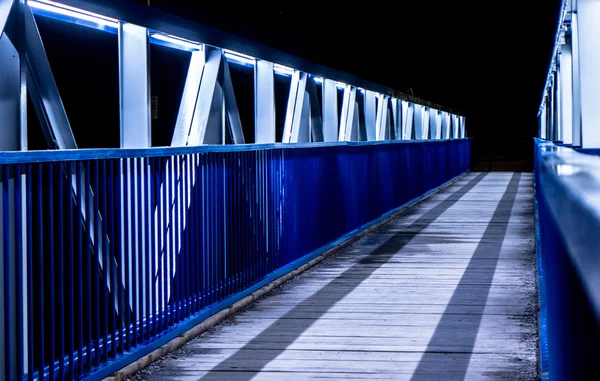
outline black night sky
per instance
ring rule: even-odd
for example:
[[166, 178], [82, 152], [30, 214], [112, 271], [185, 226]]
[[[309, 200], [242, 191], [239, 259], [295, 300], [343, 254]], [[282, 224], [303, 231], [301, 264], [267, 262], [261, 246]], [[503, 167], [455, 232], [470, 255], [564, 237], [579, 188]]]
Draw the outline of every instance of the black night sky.
[[470, 135], [479, 140], [528, 141], [537, 131], [537, 112], [545, 80], [555, 33], [559, 4], [558, 0], [536, 0], [519, 3], [515, 2], [483, 0], [453, 1], [403, 1], [357, 6], [347, 3], [332, 5], [321, 2], [312, 4], [304, 2], [278, 8], [260, 6], [244, 9], [225, 2], [218, 6], [183, 0], [151, 0], [152, 6], [186, 18], [223, 29], [325, 65], [390, 87], [453, 108], [467, 115]]

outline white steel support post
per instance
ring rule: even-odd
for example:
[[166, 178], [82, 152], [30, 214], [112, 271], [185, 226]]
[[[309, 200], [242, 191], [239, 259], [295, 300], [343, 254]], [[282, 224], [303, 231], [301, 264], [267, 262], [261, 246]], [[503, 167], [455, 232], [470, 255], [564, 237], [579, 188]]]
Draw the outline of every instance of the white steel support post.
[[389, 97], [381, 94], [378, 98], [378, 103], [376, 123], [376, 140], [381, 141], [389, 139], [390, 134], [389, 111]]
[[357, 90], [356, 87], [350, 85], [346, 85], [344, 92], [339, 132], [339, 141], [358, 141], [358, 128], [359, 124], [358, 111], [358, 105], [356, 101], [356, 94]]
[[563, 143], [570, 144], [573, 142], [573, 107], [572, 64], [572, 54], [570, 43], [567, 37], [561, 46], [560, 64], [561, 70], [561, 87], [562, 91], [561, 102], [561, 131]]
[[[406, 118], [403, 117], [403, 122], [404, 140], [408, 140], [415, 139], [414, 132], [414, 119], [415, 105], [407, 102], [403, 102], [403, 106], [406, 105]], [[404, 108], [403, 113], [404, 115]]]
[[546, 139], [547, 118], [547, 108], [546, 103], [544, 103], [539, 118], [540, 125], [539, 128], [539, 137], [543, 139]]
[[416, 104], [414, 104], [414, 139], [417, 140], [423, 140], [424, 122], [423, 124], [424, 114], [424, 106]]
[[[571, 33], [572, 81], [572, 142], [573, 146], [581, 146], [581, 90], [580, 86], [581, 78], [580, 73], [579, 38], [578, 15], [576, 11], [576, 1], [572, 1], [571, 28]], [[546, 102], [546, 107], [548, 107], [548, 102]], [[546, 123], [548, 123], [547, 116], [546, 117]]]
[[555, 140], [562, 140], [561, 130], [562, 126], [561, 121], [562, 123], [562, 118], [561, 114], [562, 110], [561, 106], [562, 102], [561, 76], [560, 64], [557, 66], [555, 73], [555, 84], [554, 88], [555, 96], [555, 129], [554, 133], [555, 137]]
[[465, 118], [464, 116], [460, 116], [459, 118], [460, 124], [460, 138], [462, 139], [466, 138], [466, 133]]
[[556, 106], [555, 77], [554, 72], [551, 76], [551, 84], [549, 96], [549, 106], [550, 104], [549, 113], [549, 118], [548, 139], [551, 140], [556, 140], [555, 134], [556, 114]]
[[579, 87], [580, 91], [581, 119], [581, 147], [586, 148], [600, 148], [600, 142], [600, 108], [597, 103], [600, 98], [600, 48], [598, 36], [600, 36], [600, 1], [594, 0], [577, 0], [575, 16], [577, 25], [573, 32], [577, 34], [577, 39], [579, 63], [579, 82], [574, 83], [574, 87]]
[[373, 141], [378, 140], [377, 129], [377, 121], [378, 117], [377, 104], [377, 93], [369, 90], [365, 90], [364, 99], [365, 97], [364, 108], [365, 122], [367, 137], [367, 141]]
[[429, 110], [429, 122], [430, 134], [429, 138], [432, 139], [440, 139], [441, 134], [441, 130], [439, 124], [440, 119], [439, 118], [439, 114], [438, 110], [431, 108]]
[[270, 62], [262, 60], [257, 60], [255, 67], [255, 143], [275, 143], [276, 139], [275, 116], [275, 100], [274, 77], [274, 65]]
[[426, 140], [431, 138], [430, 131], [430, 108], [428, 107], [423, 107], [423, 140]]
[[147, 29], [131, 24], [119, 22], [119, 61], [121, 133], [121, 148], [145, 148], [151, 146], [150, 90], [149, 69], [149, 46]]
[[300, 71], [295, 71], [292, 77], [292, 82], [290, 88], [282, 141], [284, 143], [297, 143], [310, 142], [311, 135], [310, 126], [310, 103], [309, 96], [307, 92], [307, 88], [308, 74]]
[[333, 142], [338, 140], [339, 127], [338, 116], [338, 106], [336, 82], [329, 79], [323, 79], [322, 101], [323, 123], [323, 134], [325, 142]]
[[392, 110], [393, 125], [392, 127], [393, 135], [391, 138], [394, 140], [402, 140], [401, 125], [401, 107], [402, 101], [396, 98], [391, 98]]
[[451, 126], [450, 115], [449, 113], [444, 111], [441, 115], [441, 138], [444, 139], [450, 139], [451, 135], [450, 133], [451, 131]]
[[452, 138], [457, 139], [459, 138], [459, 119], [457, 115], [452, 115]]

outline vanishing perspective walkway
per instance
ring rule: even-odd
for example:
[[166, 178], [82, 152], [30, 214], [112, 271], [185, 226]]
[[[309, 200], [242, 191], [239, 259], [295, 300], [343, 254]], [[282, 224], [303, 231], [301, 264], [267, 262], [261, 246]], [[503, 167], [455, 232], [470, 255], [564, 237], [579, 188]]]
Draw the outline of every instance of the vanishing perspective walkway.
[[471, 173], [455, 183], [412, 207], [387, 224], [283, 286], [236, 315], [135, 376], [152, 380], [239, 380], [366, 379], [421, 380], [522, 380], [537, 379], [537, 303], [534, 226], [533, 179], [531, 173]]

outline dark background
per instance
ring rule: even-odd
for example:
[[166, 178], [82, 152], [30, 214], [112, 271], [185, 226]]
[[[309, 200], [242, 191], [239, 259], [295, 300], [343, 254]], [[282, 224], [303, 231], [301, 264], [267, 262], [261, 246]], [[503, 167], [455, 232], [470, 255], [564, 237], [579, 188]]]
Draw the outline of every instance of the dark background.
[[[537, 113], [552, 51], [560, 0], [531, 0], [521, 3], [495, 0], [373, 2], [356, 6], [351, 1], [337, 4], [303, 2], [289, 5], [241, 7], [230, 2], [204, 2], [184, 0], [151, 0], [152, 7], [236, 34], [330, 67], [451, 108], [466, 116], [468, 135], [474, 139], [474, 169], [531, 169], [532, 138], [537, 132]], [[115, 35], [36, 17], [54, 74], [80, 148], [118, 147], [119, 139], [117, 40]], [[189, 54], [157, 46], [151, 46], [152, 95], [159, 95], [159, 120], [153, 122], [153, 145], [169, 145], [189, 60]], [[248, 100], [252, 95], [252, 71], [231, 65], [235, 91]], [[38, 129], [30, 130], [30, 149], [47, 147]], [[253, 106], [239, 104], [242, 118], [252, 121], [243, 128], [252, 131]], [[285, 104], [289, 85], [282, 82], [276, 89], [278, 107]], [[106, 131], [99, 135], [89, 131]], [[147, 5], [147, 0], [136, 0]]]
[[537, 114], [554, 41], [560, 0], [532, 0], [520, 2], [492, 0], [436, 1], [410, 1], [355, 3], [306, 2], [241, 8], [227, 1], [217, 5], [185, 0], [150, 0], [152, 6], [186, 18], [223, 29], [325, 65], [455, 109], [467, 116], [468, 134], [474, 138], [474, 155], [477, 166], [509, 169], [511, 165], [529, 167], [532, 149], [531, 139], [537, 132]]

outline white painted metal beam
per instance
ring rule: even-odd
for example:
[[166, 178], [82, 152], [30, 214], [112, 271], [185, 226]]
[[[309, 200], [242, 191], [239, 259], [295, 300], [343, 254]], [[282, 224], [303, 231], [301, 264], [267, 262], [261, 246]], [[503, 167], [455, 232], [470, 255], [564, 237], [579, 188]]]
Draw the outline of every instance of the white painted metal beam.
[[119, 22], [119, 59], [120, 101], [120, 148], [142, 148], [151, 147], [150, 86], [149, 55], [148, 29], [131, 24]]
[[270, 62], [262, 60], [257, 60], [255, 67], [255, 143], [276, 143], [275, 97], [274, 78], [274, 65]]

